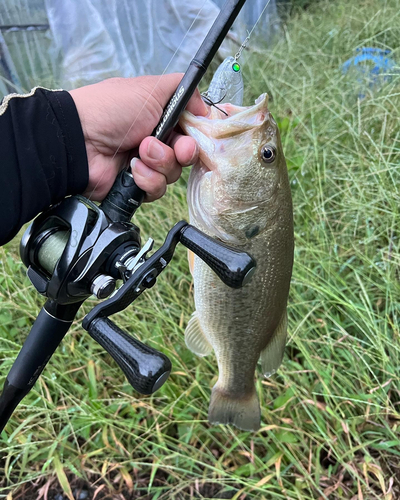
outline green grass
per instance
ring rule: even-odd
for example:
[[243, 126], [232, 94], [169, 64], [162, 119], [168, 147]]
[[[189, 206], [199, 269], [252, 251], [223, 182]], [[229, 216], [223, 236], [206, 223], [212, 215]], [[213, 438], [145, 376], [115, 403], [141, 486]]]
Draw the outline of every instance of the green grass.
[[[263, 499], [400, 499], [400, 351], [399, 347], [400, 275], [399, 215], [400, 147], [400, 81], [398, 76], [358, 100], [358, 87], [351, 78], [342, 75], [340, 67], [361, 46], [389, 48], [399, 62], [400, 12], [397, 0], [353, 2], [318, 2], [289, 18], [279, 42], [261, 54], [254, 54], [245, 67], [247, 104], [265, 90], [271, 95], [271, 109], [280, 125], [292, 185], [296, 241], [295, 260], [289, 305], [289, 342], [279, 374], [268, 381], [258, 376], [257, 386], [262, 406], [262, 429], [254, 434], [223, 426], [211, 427], [207, 422], [209, 395], [217, 376], [215, 357], [197, 359], [184, 345], [183, 332], [194, 305], [185, 251], [182, 247], [154, 289], [144, 295], [129, 309], [114, 318], [118, 324], [167, 354], [174, 363], [169, 382], [152, 397], [138, 396], [129, 386], [118, 367], [81, 328], [82, 313], [36, 385], [21, 404], [1, 437], [3, 497], [32, 480], [41, 485], [54, 475], [65, 484], [65, 475], [82, 477], [98, 487], [103, 482], [116, 491], [135, 489], [131, 498], [168, 499], [204, 498]], [[15, 240], [1, 251], [0, 297], [1, 375], [6, 375], [43, 302], [33, 291], [23, 272]], [[162, 200], [142, 208], [136, 219], [144, 238], [153, 236], [158, 246], [173, 223], [187, 216], [184, 178]]]

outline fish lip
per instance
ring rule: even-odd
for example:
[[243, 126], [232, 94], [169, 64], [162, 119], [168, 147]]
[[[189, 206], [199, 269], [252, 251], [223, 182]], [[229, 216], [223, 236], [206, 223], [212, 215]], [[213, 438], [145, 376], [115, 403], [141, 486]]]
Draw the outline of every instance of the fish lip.
[[202, 171], [202, 175], [204, 175], [209, 172], [213, 172], [213, 169], [206, 163], [206, 159], [202, 158], [200, 158], [201, 169]]
[[238, 110], [238, 111], [226, 116], [221, 117], [222, 120], [242, 121], [246, 121], [247, 115], [251, 115], [256, 114], [260, 111], [264, 109], [268, 114], [268, 96], [265, 92], [256, 99], [255, 103], [251, 106], [234, 106], [233, 111]]
[[223, 104], [218, 106], [228, 113], [228, 116], [220, 112], [220, 117], [216, 118], [212, 118], [212, 110], [210, 105], [207, 116], [196, 116], [186, 110], [182, 115], [193, 127], [197, 123], [203, 122], [205, 120], [223, 121], [244, 122], [248, 115], [252, 115], [264, 109], [269, 115], [268, 106], [268, 95], [263, 92], [256, 100], [254, 105], [250, 106], [239, 106], [229, 105], [231, 108], [230, 113], [225, 109]]

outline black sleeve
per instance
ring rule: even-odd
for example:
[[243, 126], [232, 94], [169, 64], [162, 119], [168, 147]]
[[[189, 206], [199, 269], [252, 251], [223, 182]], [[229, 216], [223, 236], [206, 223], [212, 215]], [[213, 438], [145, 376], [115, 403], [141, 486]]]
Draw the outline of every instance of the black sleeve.
[[83, 192], [88, 185], [88, 165], [82, 128], [74, 102], [70, 94], [65, 91], [53, 91], [37, 88], [29, 94], [21, 96], [15, 95], [6, 96], [0, 106], [0, 246], [14, 237], [23, 224], [66, 196]]

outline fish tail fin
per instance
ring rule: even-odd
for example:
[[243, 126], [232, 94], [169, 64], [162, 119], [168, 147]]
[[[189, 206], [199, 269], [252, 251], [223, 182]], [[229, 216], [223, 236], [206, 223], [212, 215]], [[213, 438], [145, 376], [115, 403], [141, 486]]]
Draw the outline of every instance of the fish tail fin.
[[240, 429], [248, 431], [257, 431], [260, 427], [260, 405], [254, 385], [253, 392], [248, 396], [238, 397], [226, 391], [221, 387], [217, 383], [212, 392], [208, 415], [209, 422], [213, 424], [232, 424]]

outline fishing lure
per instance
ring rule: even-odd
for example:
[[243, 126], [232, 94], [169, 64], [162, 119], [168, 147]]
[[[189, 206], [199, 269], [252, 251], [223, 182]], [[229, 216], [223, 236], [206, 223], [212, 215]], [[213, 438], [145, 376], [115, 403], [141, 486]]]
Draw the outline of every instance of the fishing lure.
[[[217, 69], [212, 79], [208, 89], [202, 96], [209, 105], [216, 106], [218, 104], [228, 102], [238, 106], [242, 106], [243, 102], [244, 86], [241, 66], [238, 61], [249, 40], [250, 41], [251, 31], [241, 45], [234, 57], [232, 56], [227, 57], [220, 65]], [[222, 109], [220, 110], [226, 114]]]
[[232, 104], [241, 106], [243, 103], [244, 85], [241, 67], [235, 57], [230, 56], [225, 59], [216, 70], [209, 87], [204, 96], [206, 100], [213, 104], [228, 102]]

